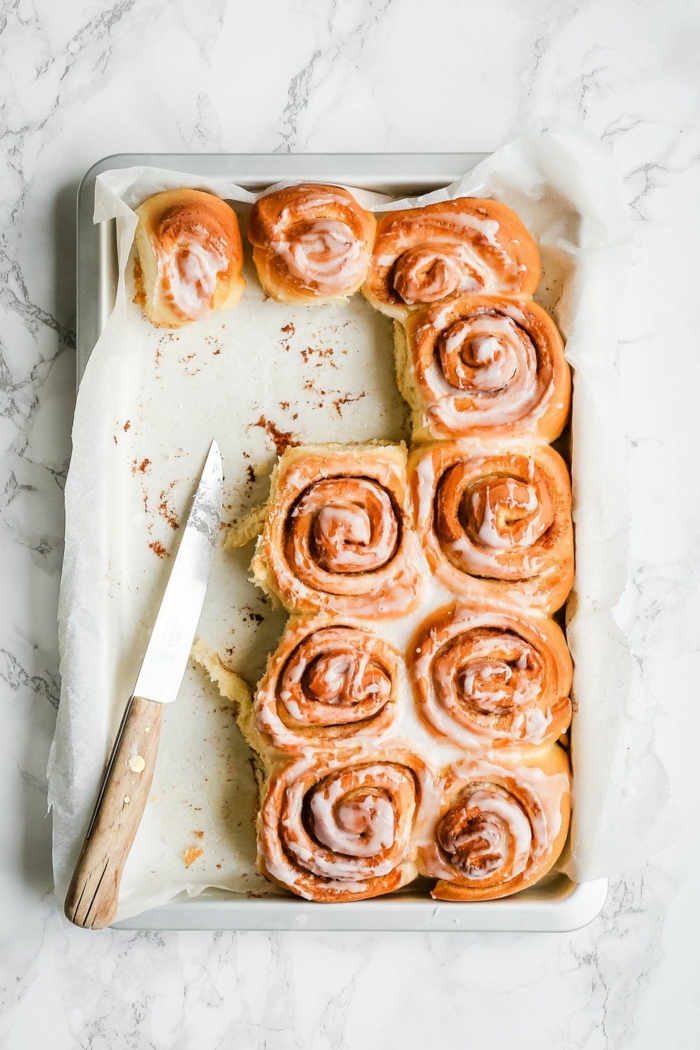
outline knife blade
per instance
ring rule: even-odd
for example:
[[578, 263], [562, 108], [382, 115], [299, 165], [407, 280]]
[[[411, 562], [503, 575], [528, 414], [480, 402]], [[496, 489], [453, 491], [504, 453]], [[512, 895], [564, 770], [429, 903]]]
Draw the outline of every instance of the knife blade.
[[65, 914], [73, 924], [92, 930], [106, 927], [116, 918], [121, 876], [146, 805], [154, 773], [164, 706], [175, 700], [180, 689], [205, 596], [218, 531], [223, 493], [223, 466], [217, 443], [212, 442], [133, 692], [122, 719], [78, 862], [66, 897]]
[[170, 703], [176, 699], [183, 678], [204, 600], [219, 526], [223, 489], [223, 472], [220, 452], [214, 440], [210, 448], [163, 598], [156, 619], [134, 690], [134, 695], [162, 703]]

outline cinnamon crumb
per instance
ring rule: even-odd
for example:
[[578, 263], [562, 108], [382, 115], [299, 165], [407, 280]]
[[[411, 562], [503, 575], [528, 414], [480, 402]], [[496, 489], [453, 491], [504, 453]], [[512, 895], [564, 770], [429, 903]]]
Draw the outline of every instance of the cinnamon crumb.
[[249, 464], [247, 468], [248, 483], [253, 484], [256, 480], [256, 474], [253, 466]]
[[340, 417], [342, 418], [342, 406], [353, 403], [358, 401], [366, 396], [366, 392], [362, 392], [356, 396], [352, 396], [348, 393], [344, 397], [340, 397], [334, 400], [333, 404]]
[[297, 446], [301, 443], [294, 438], [293, 432], [280, 430], [275, 423], [266, 419], [265, 415], [261, 415], [258, 421], [251, 426], [261, 427], [273, 441], [278, 456], [281, 456], [288, 448]]
[[180, 525], [176, 512], [170, 506], [168, 500], [175, 482], [171, 482], [170, 487], [160, 492], [160, 502], [158, 507], [158, 511], [165, 519], [173, 530], [179, 529]]
[[124, 432], [127, 432], [130, 428], [131, 425], [130, 420], [127, 420], [124, 425], [123, 428]]
[[203, 854], [203, 849], [198, 847], [190, 847], [181, 854], [187, 868], [190, 866]]
[[[334, 352], [334, 347], [315, 347], [309, 346], [304, 349], [300, 349], [300, 354], [306, 364], [312, 356], [316, 356], [321, 359], [315, 362], [315, 367], [319, 368], [323, 366], [323, 361], [333, 356]], [[332, 368], [337, 368], [333, 361], [329, 361]]]
[[281, 331], [286, 334], [290, 334], [290, 335], [295, 333], [295, 325], [291, 322], [281, 328]]
[[150, 459], [144, 458], [139, 465], [138, 459], [133, 460], [131, 469], [133, 474], [140, 472], [144, 474], [147, 473], [151, 463]]
[[192, 834], [200, 839], [203, 839], [204, 835], [204, 831], [198, 830], [196, 830], [192, 832]]
[[153, 550], [156, 555], [160, 558], [164, 558], [170, 555], [169, 553], [162, 543], [159, 541], [155, 541], [149, 544], [149, 548]]

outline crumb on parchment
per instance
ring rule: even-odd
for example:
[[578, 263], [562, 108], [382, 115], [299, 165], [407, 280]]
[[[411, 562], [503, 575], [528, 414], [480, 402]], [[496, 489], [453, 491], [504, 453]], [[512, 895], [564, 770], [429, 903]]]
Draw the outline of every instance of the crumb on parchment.
[[285, 431], [278, 428], [276, 424], [268, 419], [262, 414], [259, 419], [251, 425], [262, 428], [272, 440], [275, 446], [277, 455], [280, 456], [290, 447], [297, 447], [301, 442], [295, 438], [292, 431]]
[[181, 855], [185, 863], [186, 867], [190, 867], [204, 852], [201, 847], [190, 846]]

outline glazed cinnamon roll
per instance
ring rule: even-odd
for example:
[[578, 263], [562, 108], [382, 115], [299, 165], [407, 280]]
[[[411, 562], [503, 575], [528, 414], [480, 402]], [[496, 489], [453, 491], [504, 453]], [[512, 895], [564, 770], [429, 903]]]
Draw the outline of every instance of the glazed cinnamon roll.
[[535, 608], [550, 614], [562, 606], [573, 585], [574, 571], [570, 481], [563, 459], [548, 446], [512, 447], [491, 453], [476, 442], [439, 443], [411, 454], [411, 471], [417, 530], [432, 571], [454, 592], [478, 601], [487, 601], [502, 607]]
[[320, 303], [345, 298], [358, 290], [364, 281], [369, 262], [376, 225], [373, 215], [363, 210], [350, 193], [336, 186], [308, 184], [284, 188], [261, 197], [253, 207], [248, 224], [248, 236], [254, 247], [253, 258], [260, 281], [268, 295], [280, 302], [309, 302]]
[[266, 673], [257, 690], [253, 710], [254, 728], [265, 745], [286, 753], [349, 743], [375, 741], [392, 725], [395, 717], [402, 675], [402, 660], [396, 649], [367, 628], [343, 621], [303, 617], [289, 625], [277, 650], [270, 659]]
[[562, 851], [568, 831], [570, 812], [570, 780], [568, 760], [562, 748], [555, 745], [548, 748], [503, 754], [497, 762], [463, 759], [448, 770], [442, 785], [442, 804], [435, 811], [427, 837], [427, 844], [420, 849], [418, 861], [421, 873], [439, 879], [431, 893], [437, 899], [470, 901], [494, 899], [512, 894], [535, 883], [551, 869]]
[[437, 737], [456, 746], [472, 749], [552, 743], [568, 729], [571, 719], [572, 662], [563, 632], [552, 620], [467, 602], [440, 608], [423, 622], [408, 649], [408, 667], [420, 716]]
[[301, 759], [275, 772], [270, 778], [258, 822], [258, 861], [262, 874], [301, 897], [322, 902], [350, 901], [386, 894], [410, 882], [417, 875], [412, 835], [430, 774], [421, 759], [408, 752], [398, 751], [361, 759], [323, 754]]
[[228, 309], [240, 300], [245, 284], [242, 274], [243, 258], [241, 238], [236, 214], [223, 200], [209, 193], [188, 189], [179, 189], [156, 194], [135, 210], [139, 220], [135, 238], [139, 257], [135, 269], [135, 281], [144, 312], [150, 321], [159, 326], [177, 328], [207, 316], [211, 311]]
[[465, 296], [412, 314], [403, 326], [395, 321], [395, 342], [397, 374], [402, 393], [413, 409], [413, 441], [462, 437], [512, 438], [550, 442], [561, 434], [570, 407], [570, 377], [561, 337], [549, 316], [535, 302], [485, 296]]
[[266, 521], [258, 543], [252, 568], [257, 582], [278, 596], [283, 605], [292, 612], [322, 612], [348, 616], [391, 617], [402, 615], [415, 606], [421, 595], [421, 579], [414, 561], [415, 540], [407, 511], [406, 452], [402, 445], [325, 445], [293, 448], [284, 453], [274, 474]]
[[495, 200], [464, 197], [409, 210], [389, 212], [379, 221], [369, 273], [362, 291], [375, 308], [391, 316], [403, 318], [410, 309], [439, 302], [456, 295], [476, 294], [530, 297], [538, 286], [541, 270], [539, 256], [535, 243], [515, 213], [505, 205]]

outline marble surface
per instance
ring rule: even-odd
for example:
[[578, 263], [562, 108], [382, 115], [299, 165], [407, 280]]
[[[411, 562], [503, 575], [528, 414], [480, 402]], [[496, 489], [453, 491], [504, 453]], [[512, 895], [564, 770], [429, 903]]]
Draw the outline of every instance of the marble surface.
[[[699, 836], [691, 806], [700, 716], [696, 696], [700, 664], [700, 492], [694, 460], [700, 368], [695, 325], [700, 158], [698, 57], [700, 10], [697, 0], [435, 0], [429, 5], [418, 0], [269, 0], [268, 4], [176, 0], [14, 0], [0, 14], [0, 451], [0, 551], [3, 587], [0, 615], [2, 849], [0, 1046], [9, 1050], [83, 1048], [337, 1048], [485, 1046], [498, 1050], [563, 1047], [581, 1050], [694, 1046], [700, 1036], [696, 945], [700, 935]], [[687, 833], [644, 866], [615, 877], [603, 915], [580, 932], [557, 935], [86, 933], [63, 926], [52, 894], [45, 770], [59, 692], [55, 618], [62, 551], [62, 493], [68, 461], [74, 381], [74, 201], [79, 177], [98, 157], [121, 151], [490, 150], [520, 133], [582, 128], [606, 140], [623, 170], [636, 233], [617, 359], [624, 391], [633, 488], [632, 582], [625, 608], [635, 639], [634, 718], [671, 766]]]

